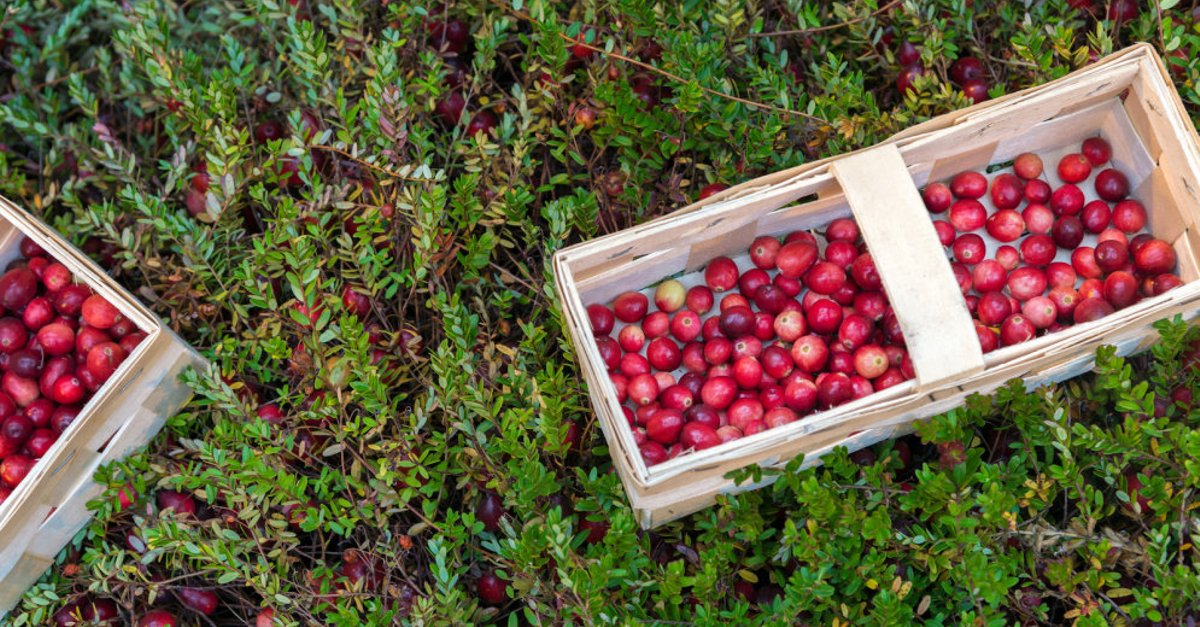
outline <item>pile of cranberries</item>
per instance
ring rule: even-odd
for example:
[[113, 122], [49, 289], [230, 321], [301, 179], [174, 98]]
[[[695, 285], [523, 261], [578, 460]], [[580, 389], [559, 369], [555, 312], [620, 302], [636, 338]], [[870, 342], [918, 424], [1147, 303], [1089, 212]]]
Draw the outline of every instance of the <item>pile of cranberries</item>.
[[[963, 171], [946, 183], [934, 182], [921, 192], [941, 241], [950, 254], [952, 268], [975, 322], [976, 330], [983, 352], [1020, 343], [1077, 323], [1092, 321], [1183, 284], [1175, 273], [1176, 255], [1171, 245], [1146, 233], [1147, 210], [1138, 200], [1130, 198], [1128, 177], [1110, 163], [1111, 147], [1103, 138], [1093, 137], [1083, 141], [1080, 152], [1067, 154], [1058, 161], [1054, 178], [1043, 172], [1043, 160], [1034, 153], [1023, 153], [1013, 161], [1012, 172], [1001, 172], [990, 179], [978, 171]], [[990, 200], [992, 212], [983, 204]]]
[[688, 287], [674, 278], [661, 282], [653, 292], [654, 311], [646, 294], [634, 291], [621, 294], [610, 305], [592, 304], [587, 309], [594, 339], [609, 373], [645, 463], [652, 466], [691, 450], [701, 450], [796, 421], [813, 412], [851, 401], [903, 382], [914, 375], [898, 322], [882, 287], [880, 276], [853, 220], [844, 218], [829, 222], [822, 241], [806, 230], [789, 233], [782, 242], [772, 235], [756, 238], [742, 267], [729, 257], [716, 257], [704, 268], [703, 283]]
[[19, 244], [22, 257], [10, 263], [0, 279], [0, 452], [0, 505], [4, 502], [76, 417], [81, 408], [146, 336], [113, 305], [84, 285], [75, 284], [70, 269], [53, 259], [33, 241], [26, 238]]

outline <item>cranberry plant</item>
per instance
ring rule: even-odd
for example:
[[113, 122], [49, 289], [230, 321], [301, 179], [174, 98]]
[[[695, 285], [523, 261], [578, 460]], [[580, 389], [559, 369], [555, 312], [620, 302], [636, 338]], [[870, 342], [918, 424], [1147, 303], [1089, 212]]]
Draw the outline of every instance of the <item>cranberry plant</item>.
[[93, 521], [9, 616], [15, 626], [111, 619], [117, 624], [591, 623], [627, 620], [849, 623], [1178, 623], [1195, 619], [1200, 588], [1194, 510], [1200, 414], [1192, 410], [1196, 333], [1179, 321], [1161, 323], [1162, 342], [1130, 360], [1101, 350], [1095, 374], [1032, 392], [1016, 384], [921, 425], [915, 434], [850, 455], [835, 451], [820, 468], [780, 472], [776, 483], [650, 532], [639, 531], [595, 422], [563, 326], [548, 260], [555, 249], [655, 218], [738, 181], [873, 143], [935, 115], [1061, 76], [1133, 41], [1158, 45], [1194, 118], [1200, 109], [1195, 2], [1118, 0], [975, 3], [966, 0], [818, 3], [477, 2], [436, 5], [400, 1], [312, 0], [171, 3], [11, 0], [0, 17], [0, 192], [31, 210], [86, 251], [211, 360], [212, 370], [188, 375], [197, 397], [142, 453], [102, 470]]

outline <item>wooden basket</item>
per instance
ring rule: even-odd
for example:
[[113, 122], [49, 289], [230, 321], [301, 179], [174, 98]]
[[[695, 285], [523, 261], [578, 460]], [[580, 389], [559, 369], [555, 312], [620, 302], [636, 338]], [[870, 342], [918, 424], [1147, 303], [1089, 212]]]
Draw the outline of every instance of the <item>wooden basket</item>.
[[0, 617], [7, 613], [53, 563], [56, 555], [92, 518], [86, 504], [103, 491], [91, 478], [100, 465], [122, 458], [150, 441], [167, 419], [186, 403], [193, 393], [178, 377], [189, 366], [204, 370], [206, 362], [144, 306], [109, 277], [96, 264], [52, 230], [9, 201], [0, 196], [0, 268], [19, 256], [19, 243], [26, 235], [74, 273], [75, 278], [108, 300], [148, 335], [86, 404], [79, 414], [0, 509]]
[[[762, 177], [648, 223], [560, 251], [552, 260], [567, 326], [616, 467], [641, 523], [647, 529], [714, 504], [717, 495], [761, 487], [766, 483], [736, 485], [725, 475], [744, 466], [780, 467], [800, 453], [810, 464], [839, 444], [853, 450], [910, 431], [914, 421], [953, 409], [971, 393], [986, 393], [1019, 376], [1033, 387], [1089, 371], [1097, 346], [1113, 343], [1124, 354], [1144, 348], [1156, 338], [1151, 322], [1178, 314], [1191, 318], [1200, 308], [1200, 149], [1200, 142], [1154, 48], [1140, 43], [1056, 81], [936, 118], [896, 135], [880, 145]], [[837, 217], [856, 217], [903, 330], [916, 375], [913, 380], [793, 423], [649, 467], [642, 460], [590, 331], [585, 304], [608, 302], [618, 294], [674, 275], [687, 284], [712, 257], [744, 253], [754, 237], [822, 226]], [[944, 179], [960, 171], [1006, 162], [1022, 152], [1050, 152], [1098, 134], [1112, 144], [1114, 163], [1129, 175], [1132, 195], [1146, 204], [1152, 233], [1175, 246], [1183, 286], [1100, 319], [982, 355], [968, 312], [918, 191], [928, 181]]]

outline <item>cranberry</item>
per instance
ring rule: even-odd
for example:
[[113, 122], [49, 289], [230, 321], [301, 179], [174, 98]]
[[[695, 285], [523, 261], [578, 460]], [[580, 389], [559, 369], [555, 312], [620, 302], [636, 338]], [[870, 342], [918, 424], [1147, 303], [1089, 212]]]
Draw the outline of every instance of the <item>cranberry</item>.
[[25, 447], [33, 458], [38, 459], [44, 456], [58, 439], [59, 434], [49, 429], [36, 429], [30, 436], [26, 442]]
[[5, 373], [0, 380], [4, 393], [13, 399], [17, 406], [24, 407], [36, 400], [41, 394], [37, 382], [29, 378], [21, 377], [10, 371]]
[[804, 282], [812, 292], [825, 295], [833, 294], [845, 284], [846, 274], [844, 269], [830, 262], [818, 262], [805, 274]]
[[874, 332], [874, 325], [858, 313], [845, 316], [838, 330], [838, 344], [847, 351], [852, 351], [865, 344]]
[[1114, 202], [1119, 201], [1125, 198], [1129, 191], [1129, 184], [1127, 179], [1124, 174], [1115, 169], [1110, 168], [1102, 171], [1097, 175], [1094, 183], [1097, 194], [1103, 199], [1107, 201]]
[[825, 255], [826, 261], [833, 263], [844, 269], [848, 268], [850, 265], [859, 254], [858, 248], [852, 243], [842, 240], [830, 241], [826, 248]]
[[997, 326], [1013, 313], [1011, 305], [1007, 297], [996, 291], [992, 291], [983, 294], [980, 298], [976, 309], [979, 321], [988, 326]]
[[1163, 240], [1153, 239], [1140, 246], [1133, 256], [1134, 265], [1137, 271], [1145, 275], [1156, 275], [1169, 273], [1174, 269], [1176, 262], [1176, 255], [1174, 249]]
[[701, 398], [702, 402], [719, 410], [728, 407], [733, 401], [737, 391], [737, 385], [734, 379], [728, 376], [719, 376], [708, 379], [702, 388], [701, 393]]
[[1111, 220], [1111, 211], [1108, 204], [1101, 200], [1095, 200], [1090, 202], [1085, 205], [1082, 211], [1081, 218], [1084, 226], [1087, 231], [1093, 233], [1099, 233], [1108, 228]]
[[950, 188], [953, 193], [957, 198], [964, 199], [977, 199], [982, 197], [988, 190], [988, 181], [984, 175], [975, 171], [964, 171], [954, 176], [951, 181]]
[[679, 439], [680, 443], [686, 448], [698, 450], [702, 450], [716, 446], [721, 444], [721, 440], [717, 433], [715, 428], [709, 425], [695, 422], [691, 422], [684, 425], [680, 434]]
[[[111, 342], [105, 342], [92, 347], [87, 354], [86, 367], [100, 384], [107, 381], [124, 360], [126, 356], [124, 349], [118, 344]], [[68, 404], [74, 402], [54, 399], [58, 402]]]
[[1020, 238], [1025, 230], [1025, 222], [1021, 214], [1012, 209], [1001, 209], [987, 219], [986, 225], [987, 233], [999, 242], [1012, 242]]
[[753, 268], [742, 274], [738, 281], [738, 287], [741, 295], [747, 299], [753, 299], [761, 287], [769, 285], [771, 280], [769, 275], [764, 271], [757, 268]]
[[[727, 257], [717, 257], [710, 261], [705, 270], [705, 283], [714, 292], [724, 292], [733, 288], [738, 283], [739, 272], [735, 263]], [[779, 251], [782, 255], [783, 250]]]
[[1108, 12], [1108, 18], [1118, 24], [1138, 18], [1140, 11], [1138, 0], [1111, 0]]
[[984, 226], [987, 218], [987, 211], [981, 203], [973, 199], [963, 199], [955, 202], [951, 207], [949, 213], [949, 221], [958, 232], [967, 232], [976, 230]]
[[1153, 279], [1153, 295], [1159, 295], [1183, 285], [1182, 278], [1172, 274], [1161, 274]]
[[640, 351], [645, 341], [645, 335], [641, 328], [635, 325], [630, 325], [623, 328], [618, 334], [618, 342], [622, 350], [631, 353], [636, 353]]
[[645, 315], [648, 309], [648, 300], [646, 296], [638, 292], [629, 291], [621, 294], [614, 299], [613, 304], [613, 310], [617, 319], [627, 323], [632, 323], [640, 321]]
[[1041, 179], [1031, 179], [1025, 183], [1024, 194], [1026, 201], [1030, 203], [1046, 204], [1050, 201], [1052, 194], [1051, 186], [1045, 181]]
[[1056, 305], [1049, 297], [1043, 296], [1036, 296], [1026, 301], [1021, 310], [1022, 315], [1027, 319], [1038, 329], [1045, 329], [1054, 324], [1058, 315], [1058, 311]]
[[479, 133], [487, 135], [493, 135], [495, 129], [499, 122], [497, 117], [491, 110], [481, 110], [474, 115], [469, 122], [466, 130], [467, 136], [472, 137]]
[[1071, 265], [1063, 262], [1053, 262], [1047, 265], [1046, 270], [1048, 285], [1052, 288], [1064, 286], [1073, 288], [1077, 280], [1077, 273]]
[[1035, 234], [1045, 234], [1050, 233], [1054, 223], [1055, 215], [1049, 208], [1043, 205], [1035, 203], [1031, 203], [1022, 211], [1022, 217], [1029, 231]]
[[1074, 215], [1079, 213], [1083, 208], [1085, 201], [1085, 197], [1083, 193], [1077, 186], [1068, 183], [1053, 191], [1050, 201], [1050, 206], [1058, 216]]
[[202, 615], [209, 616], [215, 612], [218, 606], [219, 600], [217, 594], [212, 590], [188, 587], [183, 587], [176, 590], [178, 596], [182, 605]]
[[15, 353], [26, 346], [28, 339], [28, 333], [22, 321], [11, 317], [0, 318], [0, 353], [9, 354]]
[[36, 335], [38, 343], [47, 354], [53, 356], [60, 356], [72, 352], [75, 347], [75, 331], [65, 323], [57, 321], [41, 328]]
[[654, 413], [646, 425], [647, 436], [652, 440], [664, 445], [672, 444], [678, 440], [685, 422], [682, 412], [678, 410], [664, 408]]
[[818, 392], [818, 399], [824, 407], [833, 407], [842, 404], [852, 399], [853, 390], [850, 378], [844, 373], [822, 373], [817, 379], [816, 384]]
[[1093, 137], [1084, 140], [1082, 144], [1082, 152], [1089, 162], [1092, 167], [1098, 167], [1108, 162], [1111, 157], [1111, 147], [1107, 141], [1099, 137]]
[[1058, 247], [1066, 249], [1073, 249], [1079, 246], [1083, 239], [1084, 231], [1082, 222], [1076, 215], [1063, 215], [1058, 218], [1052, 230], [1053, 239]]
[[1036, 335], [1036, 329], [1032, 322], [1020, 314], [1013, 314], [1006, 319], [1002, 324], [1000, 332], [1000, 337], [1001, 343], [1005, 346], [1010, 346], [1030, 340]]
[[1071, 260], [1072, 266], [1078, 275], [1086, 279], [1093, 278], [1098, 278], [1103, 275], [1096, 261], [1093, 248], [1084, 246], [1076, 249], [1072, 252]]
[[896, 89], [903, 95], [914, 89], [914, 84], [917, 78], [925, 76], [927, 72], [923, 66], [917, 65], [902, 68], [896, 79]]
[[73, 278], [71, 272], [65, 266], [58, 262], [51, 262], [43, 272], [42, 279], [43, 284], [49, 292], [54, 293], [72, 284]]
[[1046, 235], [1035, 234], [1027, 237], [1020, 243], [1020, 251], [1021, 259], [1028, 265], [1038, 267], [1044, 266], [1052, 262], [1057, 251], [1054, 240]]
[[959, 236], [952, 245], [954, 255], [957, 260], [962, 263], [969, 266], [979, 262], [983, 259], [986, 253], [986, 245], [981, 236], [973, 233], [970, 233]]
[[684, 343], [693, 341], [700, 335], [702, 328], [702, 323], [698, 314], [692, 311], [679, 311], [670, 322], [670, 333], [677, 340]]
[[886, 352], [879, 345], [869, 344], [858, 348], [854, 353], [854, 368], [858, 375], [868, 379], [874, 379], [882, 375], [890, 366]]
[[715, 299], [712, 290], [706, 286], [694, 286], [688, 290], [685, 299], [686, 306], [689, 310], [699, 314], [704, 314], [711, 310], [714, 305]]
[[1147, 221], [1147, 214], [1143, 205], [1138, 200], [1129, 199], [1118, 202], [1112, 209], [1112, 225], [1125, 233], [1134, 233], [1144, 228]]
[[943, 246], [950, 246], [955, 238], [956, 236], [956, 230], [954, 226], [948, 222], [939, 220], [933, 223], [938, 239]]
[[10, 269], [0, 277], [0, 304], [4, 309], [12, 311], [19, 310], [37, 296], [37, 289], [39, 282], [35, 274], [26, 267]]
[[639, 451], [643, 460], [647, 466], [654, 466], [668, 460], [668, 454], [665, 448], [659, 443], [652, 441], [646, 441], [639, 444]]
[[950, 265], [961, 292], [965, 294], [971, 290], [973, 285], [973, 280], [972, 273], [965, 265], [955, 262]]
[[970, 99], [973, 103], [977, 104], [985, 101], [989, 99], [988, 86], [986, 82], [981, 80], [972, 80], [962, 85], [962, 90], [965, 96]]
[[905, 41], [900, 44], [897, 53], [897, 61], [899, 65], [904, 66], [914, 65], [920, 61], [920, 52], [912, 43]]
[[963, 85], [971, 81], [983, 80], [985, 76], [985, 70], [981, 61], [975, 57], [962, 57], [954, 62], [951, 67], [950, 74], [952, 80], [959, 85]]
[[[57, 311], [64, 316], [75, 316], [79, 315], [84, 301], [92, 295], [91, 290], [85, 286], [79, 285], [70, 285], [55, 293], [54, 304]], [[2, 293], [2, 288], [0, 288], [0, 293]]]
[[791, 342], [807, 332], [804, 315], [796, 311], [784, 311], [774, 318], [773, 331], [785, 342]]
[[1091, 173], [1092, 166], [1088, 158], [1080, 153], [1073, 153], [1065, 156], [1061, 159], [1057, 167], [1057, 172], [1059, 177], [1063, 182], [1072, 184], [1081, 182], [1087, 179]]
[[1047, 286], [1047, 280], [1044, 272], [1036, 268], [1030, 267], [1021, 267], [1010, 273], [1007, 284], [1010, 294], [1019, 301], [1024, 301], [1044, 293]]
[[842, 308], [836, 303], [827, 299], [822, 299], [811, 305], [806, 315], [808, 326], [813, 332], [821, 334], [832, 334], [841, 323], [843, 316]]
[[[656, 311], [647, 315], [642, 322], [642, 329], [646, 338], [651, 339], [665, 336], [670, 330], [670, 323], [671, 319], [669, 315], [662, 311]], [[699, 332], [699, 323], [697, 323], [696, 331]]]
[[507, 582], [501, 579], [494, 572], [487, 572], [478, 579], [476, 585], [476, 589], [477, 595], [482, 603], [489, 606], [499, 606], [506, 602], [508, 597], [507, 590]]
[[1036, 179], [1042, 174], [1043, 168], [1043, 163], [1040, 157], [1036, 154], [1027, 152], [1019, 155], [1014, 159], [1013, 168], [1016, 175], [1023, 179], [1030, 180]]
[[466, 100], [460, 92], [456, 91], [451, 91], [435, 105], [435, 111], [442, 119], [447, 124], [452, 126], [458, 124], [466, 105]]
[[796, 340], [790, 351], [792, 357], [800, 371], [812, 374], [819, 372], [826, 364], [829, 354], [828, 346], [824, 340], [815, 335], [807, 335]]
[[775, 268], [775, 258], [782, 246], [777, 238], [770, 236], [760, 236], [753, 241], [750, 248], [750, 257], [755, 266], [763, 270], [770, 270]]
[[1094, 251], [1095, 262], [1102, 272], [1109, 273], [1122, 269], [1129, 261], [1129, 255], [1128, 248], [1124, 243], [1117, 241], [1110, 240], [1099, 243], [1095, 248]]
[[195, 499], [189, 494], [172, 490], [160, 490], [156, 496], [158, 507], [162, 510], [173, 509], [177, 515], [194, 515], [197, 508]]
[[22, 482], [36, 463], [33, 459], [26, 455], [18, 454], [10, 454], [2, 461], [0, 461], [0, 478], [7, 487], [15, 488]]
[[1132, 274], [1124, 271], [1114, 271], [1106, 277], [1104, 283], [1104, 297], [1116, 310], [1129, 306], [1138, 300], [1138, 283]]
[[[635, 95], [645, 103], [651, 106], [657, 102], [657, 95], [651, 86], [647, 83], [640, 90], [636, 84], [634, 88]], [[701, 189], [698, 195], [698, 200], [703, 200], [713, 196], [725, 190], [729, 187], [722, 183], [716, 182], [707, 185]]]
[[1089, 322], [1097, 320], [1114, 312], [1114, 308], [1108, 301], [1101, 297], [1088, 298], [1076, 304], [1073, 314], [1073, 319], [1076, 324]]
[[788, 278], [798, 278], [812, 267], [818, 256], [818, 250], [816, 245], [810, 242], [798, 241], [783, 245], [775, 258], [780, 274]]
[[922, 193], [923, 200], [929, 212], [933, 214], [939, 214], [948, 210], [955, 199], [949, 187], [943, 183], [935, 182], [926, 186]]

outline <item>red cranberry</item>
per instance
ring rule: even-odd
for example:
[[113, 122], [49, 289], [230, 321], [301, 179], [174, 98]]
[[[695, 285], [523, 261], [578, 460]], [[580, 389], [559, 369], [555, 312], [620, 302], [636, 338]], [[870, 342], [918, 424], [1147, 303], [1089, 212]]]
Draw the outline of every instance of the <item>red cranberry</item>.
[[1103, 275], [1096, 261], [1093, 248], [1084, 246], [1076, 249], [1072, 252], [1071, 260], [1072, 266], [1078, 275], [1086, 279], [1093, 278], [1098, 278]]
[[980, 322], [989, 326], [996, 326], [1000, 324], [1009, 316], [1013, 313], [1011, 305], [1007, 297], [999, 292], [992, 291], [982, 295], [977, 306], [977, 316]]
[[815, 244], [809, 242], [797, 241], [782, 246], [777, 255], [775, 261], [781, 275], [790, 278], [798, 278], [812, 267], [818, 256], [818, 250]]
[[922, 197], [929, 212], [933, 214], [939, 214], [948, 210], [955, 199], [949, 187], [937, 181], [926, 186], [922, 193]]
[[1098, 174], [1094, 182], [1096, 191], [1101, 198], [1110, 202], [1114, 202], [1119, 201], [1125, 198], [1129, 191], [1129, 184], [1127, 179], [1124, 174], [1114, 168], [1110, 168], [1102, 171]]
[[967, 232], [976, 230], [984, 226], [987, 218], [987, 212], [983, 205], [974, 199], [963, 199], [955, 202], [951, 207], [949, 213], [949, 221], [958, 232]]
[[70, 285], [56, 292], [54, 299], [54, 304], [57, 311], [64, 316], [78, 316], [85, 300], [92, 295], [91, 290], [85, 286], [81, 285]]
[[798, 368], [803, 372], [814, 374], [820, 371], [825, 366], [829, 353], [828, 347], [825, 341], [816, 335], [807, 335], [798, 339], [791, 348], [791, 355]]
[[903, 95], [914, 89], [914, 84], [917, 78], [925, 76], [927, 72], [923, 66], [917, 65], [902, 68], [896, 79], [896, 89]]
[[1100, 243], [1095, 247], [1094, 252], [1095, 262], [1102, 272], [1109, 273], [1122, 269], [1129, 261], [1129, 255], [1128, 248], [1125, 244], [1118, 241], [1109, 240]]
[[1053, 260], [1057, 251], [1054, 240], [1050, 236], [1034, 234], [1027, 237], [1020, 244], [1021, 259], [1028, 265], [1038, 267], [1045, 266]]
[[1025, 183], [1024, 194], [1026, 201], [1030, 203], [1045, 204], [1049, 202], [1052, 196], [1052, 189], [1048, 182], [1041, 179], [1031, 179]]
[[814, 292], [825, 295], [833, 294], [845, 284], [846, 274], [843, 268], [829, 262], [818, 262], [805, 274], [804, 283]]
[[983, 102], [989, 99], [988, 86], [986, 82], [981, 80], [974, 80], [966, 82], [962, 87], [962, 91], [966, 97], [976, 104]]
[[1050, 201], [1050, 206], [1058, 216], [1072, 216], [1079, 213], [1083, 208], [1085, 201], [1085, 197], [1083, 193], [1077, 186], [1068, 183], [1060, 187], [1053, 192]]
[[451, 91], [445, 95], [445, 97], [436, 104], [435, 111], [442, 119], [445, 123], [452, 126], [458, 124], [466, 105], [466, 100], [460, 92], [456, 91]]
[[1076, 215], [1064, 215], [1059, 217], [1052, 230], [1052, 234], [1054, 241], [1058, 247], [1066, 249], [1073, 249], [1079, 246], [1083, 239], [1084, 233], [1082, 221]]
[[1138, 283], [1132, 274], [1122, 271], [1114, 271], [1106, 277], [1104, 283], [1104, 297], [1115, 309], [1121, 309], [1130, 305], [1138, 300]]
[[1044, 293], [1047, 286], [1047, 280], [1044, 272], [1036, 268], [1030, 267], [1021, 267], [1010, 273], [1008, 280], [1009, 293], [1019, 301], [1024, 301]]
[[935, 221], [933, 224], [935, 231], [940, 242], [944, 246], [950, 246], [955, 238], [956, 236], [956, 230], [953, 225], [946, 221]]
[[1000, 332], [1000, 337], [1001, 343], [1005, 346], [1010, 346], [1030, 340], [1036, 335], [1036, 329], [1033, 323], [1020, 314], [1013, 314], [1003, 322]]
[[627, 323], [632, 323], [640, 321], [645, 315], [648, 309], [648, 300], [646, 296], [638, 292], [629, 291], [617, 296], [613, 303], [613, 310], [616, 318]]
[[1042, 174], [1043, 168], [1043, 163], [1040, 157], [1036, 154], [1027, 152], [1019, 155], [1014, 159], [1013, 167], [1016, 175], [1027, 181], [1036, 179]]
[[841, 323], [843, 315], [841, 307], [836, 303], [827, 299], [822, 299], [811, 305], [806, 315], [808, 326], [813, 332], [821, 334], [832, 334]]
[[0, 306], [7, 310], [14, 311], [19, 310], [37, 296], [37, 289], [39, 282], [35, 274], [26, 267], [10, 269], [0, 277]]
[[1092, 166], [1087, 157], [1080, 153], [1073, 153], [1065, 156], [1061, 159], [1057, 167], [1057, 172], [1059, 177], [1063, 182], [1072, 184], [1081, 182], [1087, 179], [1091, 173]]
[[757, 267], [764, 270], [770, 270], [775, 268], [775, 258], [782, 246], [777, 238], [770, 236], [760, 236], [753, 241], [750, 248], [750, 257], [752, 262]]
[[1012, 209], [1001, 209], [988, 218], [986, 225], [987, 232], [996, 240], [1002, 242], [1013, 242], [1020, 238], [1025, 230], [1025, 221], [1020, 213]]
[[1064, 286], [1073, 288], [1077, 280], [1077, 273], [1071, 265], [1063, 262], [1053, 262], [1047, 265], [1046, 270], [1048, 285], [1052, 288]]
[[986, 245], [983, 239], [979, 235], [972, 233], [968, 233], [958, 237], [952, 246], [954, 255], [957, 260], [962, 263], [969, 266], [979, 262], [983, 259], [986, 253]]
[[1093, 137], [1084, 140], [1082, 144], [1082, 153], [1093, 167], [1098, 167], [1108, 162], [1111, 157], [1111, 147], [1107, 141], [1099, 137]]
[[965, 171], [955, 175], [951, 181], [950, 188], [954, 195], [961, 199], [977, 199], [982, 197], [988, 190], [988, 181], [984, 175], [975, 171]]
[[1101, 297], [1093, 297], [1084, 300], [1076, 304], [1073, 314], [1074, 323], [1078, 324], [1097, 320], [1114, 312], [1114, 308], [1108, 301]]
[[818, 399], [824, 407], [834, 407], [842, 404], [852, 399], [853, 393], [852, 385], [849, 377], [842, 373], [822, 373], [817, 379], [816, 384], [818, 391]]
[[1119, 201], [1112, 209], [1112, 222], [1113, 226], [1127, 233], [1134, 233], [1144, 228], [1147, 221], [1147, 214], [1145, 208], [1139, 201], [1132, 199]]
[[985, 70], [981, 61], [977, 57], [967, 57], [958, 58], [951, 67], [950, 74], [952, 80], [959, 85], [963, 85], [971, 81], [982, 80], [985, 78]]
[[1107, 203], [1101, 200], [1096, 200], [1088, 203], [1084, 206], [1081, 216], [1084, 227], [1088, 232], [1095, 233], [1099, 233], [1108, 228], [1111, 220], [1111, 211]]
[[1133, 257], [1134, 265], [1137, 271], [1145, 275], [1156, 275], [1169, 273], [1174, 269], [1176, 262], [1176, 255], [1174, 249], [1164, 241], [1156, 239], [1152, 239], [1141, 245]]
[[507, 590], [507, 582], [501, 579], [494, 572], [487, 572], [478, 579], [476, 585], [476, 589], [477, 595], [482, 603], [489, 606], [499, 606], [505, 603], [508, 597]]
[[714, 305], [715, 300], [712, 290], [706, 286], [694, 286], [688, 290], [685, 299], [686, 306], [689, 310], [699, 314], [704, 314], [711, 310]]
[[920, 62], [920, 52], [913, 44], [907, 41], [902, 41], [897, 52], [897, 61], [900, 66], [910, 66]]
[[[726, 257], [717, 257], [710, 261], [705, 270], [705, 282], [710, 289], [715, 292], [725, 292], [737, 285], [739, 274], [736, 264], [730, 259]], [[784, 253], [782, 248], [780, 254]]]

